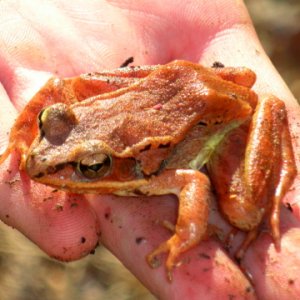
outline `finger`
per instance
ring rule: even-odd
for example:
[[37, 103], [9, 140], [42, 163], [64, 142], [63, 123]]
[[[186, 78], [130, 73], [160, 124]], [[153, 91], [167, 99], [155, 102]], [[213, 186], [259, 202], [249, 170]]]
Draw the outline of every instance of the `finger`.
[[[98, 236], [99, 226], [95, 216], [85, 199], [79, 196], [68, 196], [62, 192], [53, 193], [52, 189], [30, 182], [25, 174], [20, 174], [18, 168], [18, 158], [16, 156], [6, 160], [0, 167], [0, 192], [1, 196], [0, 207], [0, 218], [9, 225], [19, 230], [34, 242], [49, 255], [58, 259], [66, 261], [77, 259], [84, 256], [93, 250], [98, 243]], [[0, 85], [0, 97], [1, 101], [0, 118], [1, 119], [0, 142], [1, 149], [4, 149], [7, 144], [7, 138], [10, 127], [16, 116], [16, 112], [5, 91]]]
[[14, 157], [10, 160], [6, 160], [4, 164], [0, 166], [0, 192], [1, 196], [0, 207], [0, 218], [7, 224], [19, 230], [36, 244], [50, 256], [65, 261], [77, 259], [84, 256], [93, 250], [98, 243], [99, 225], [95, 216], [87, 201], [82, 196], [68, 195], [63, 192], [58, 192], [48, 187], [31, 182], [28, 178], [26, 174], [18, 172], [18, 158]]
[[[298, 153], [300, 153], [300, 127], [299, 123], [300, 115], [300, 109], [299, 105], [278, 73], [265, 53], [257, 37], [245, 7], [240, 7], [241, 20], [238, 20], [231, 30], [220, 31], [217, 36], [213, 38], [207, 46], [201, 58], [201, 63], [207, 65], [211, 65], [216, 61], [220, 61], [226, 66], [246, 66], [253, 70], [257, 76], [257, 80], [253, 88], [259, 94], [273, 94], [285, 102], [288, 113], [288, 117], [295, 157], [297, 169], [300, 170], [300, 157]], [[297, 176], [289, 192], [284, 199], [284, 203], [289, 203], [294, 207], [293, 211], [297, 217], [299, 217], [300, 205], [300, 174], [299, 170]], [[230, 49], [230, 51], [225, 51], [225, 49]], [[240, 22], [244, 19], [244, 23]]]
[[101, 240], [157, 297], [164, 299], [194, 299], [201, 295], [205, 295], [206, 299], [226, 299], [229, 295], [242, 299], [255, 299], [254, 292], [248, 280], [235, 264], [230, 260], [225, 252], [220, 249], [218, 243], [211, 241], [205, 241], [195, 248], [182, 255], [183, 264], [174, 270], [172, 284], [168, 282], [164, 264], [166, 257], [161, 257], [161, 266], [157, 269], [151, 269], [146, 262], [146, 255], [161, 243], [169, 238], [171, 233], [162, 226], [162, 221], [167, 220], [174, 223], [177, 207], [175, 199], [171, 197], [149, 197], [142, 199], [136, 198], [114, 197], [110, 196], [96, 197], [90, 196], [90, 201], [98, 216], [101, 226]]
[[8, 137], [10, 129], [15, 119], [17, 113], [8, 96], [4, 88], [0, 82], [0, 118], [1, 122], [0, 129], [0, 155], [3, 151], [4, 153], [5, 148], [7, 145], [8, 141]]
[[259, 299], [298, 299], [300, 292], [300, 283], [298, 279], [300, 271], [300, 256], [299, 252], [300, 242], [300, 222], [294, 218], [290, 211], [286, 209], [282, 211], [282, 220], [281, 229], [282, 235], [280, 243], [280, 251], [277, 251], [273, 243], [269, 233], [263, 233], [260, 236], [246, 254], [243, 263], [243, 265], [248, 272], [252, 275], [253, 281]]
[[[284, 201], [291, 204], [291, 208], [296, 218], [284, 211], [282, 212], [281, 227], [283, 233], [281, 241], [281, 247], [280, 251], [276, 251], [269, 233], [262, 234], [246, 253], [243, 263], [244, 268], [252, 275], [254, 286], [259, 299], [295, 299], [299, 297], [299, 283], [296, 281], [299, 273], [300, 264], [298, 252], [299, 244], [299, 224], [300, 182], [298, 173], [290, 192], [286, 196]], [[257, 76], [257, 82], [254, 87], [258, 94], [271, 93], [285, 101], [289, 113], [288, 115], [298, 170], [300, 165], [299, 162], [300, 128], [299, 123], [300, 115], [299, 106], [265, 54], [263, 49], [258, 40], [249, 20], [244, 24], [237, 24], [232, 30], [220, 32], [217, 37], [213, 39], [204, 52], [201, 61], [205, 64], [210, 65], [215, 61], [220, 61], [227, 66], [246, 66], [254, 70]], [[243, 14], [248, 14], [245, 10]], [[230, 48], [230, 52], [225, 50]]]
[[[298, 298], [299, 294], [299, 286], [295, 279], [299, 275], [300, 263], [297, 251], [299, 247], [299, 222], [300, 184], [299, 173], [290, 191], [285, 197], [284, 202], [292, 204], [291, 207], [295, 217], [283, 210], [281, 216], [281, 228], [282, 234], [280, 251], [276, 251], [269, 233], [261, 234], [257, 240], [248, 250], [242, 263], [245, 269], [252, 275], [254, 287], [257, 292], [258, 298], [265, 299], [291, 299]], [[227, 66], [246, 66], [254, 70], [257, 76], [257, 82], [254, 87], [255, 91], [259, 94], [271, 93], [285, 101], [287, 107], [291, 133], [297, 165], [299, 171], [299, 147], [300, 127], [297, 120], [300, 120], [300, 113], [299, 106], [281, 78], [272, 65], [259, 42], [253, 29], [248, 26], [241, 26], [237, 25], [233, 30], [225, 32], [220, 32], [219, 36], [213, 40], [206, 50], [203, 60], [204, 63], [210, 64], [222, 56], [221, 62]], [[230, 51], [224, 51], [224, 49], [230, 49]]]

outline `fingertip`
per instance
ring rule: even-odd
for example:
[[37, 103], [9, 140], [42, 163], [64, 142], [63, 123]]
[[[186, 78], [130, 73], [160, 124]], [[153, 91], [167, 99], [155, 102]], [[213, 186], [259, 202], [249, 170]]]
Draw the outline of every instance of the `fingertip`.
[[45, 186], [31, 182], [27, 176], [20, 176], [17, 169], [8, 159], [1, 167], [0, 190], [1, 198], [0, 207], [1, 219], [7, 224], [17, 229], [37, 245], [50, 256], [62, 261], [72, 261], [80, 258], [88, 254], [94, 250], [98, 243], [100, 232], [100, 228], [95, 214], [84, 197], [79, 195], [69, 195], [64, 192], [57, 191]]
[[300, 258], [298, 249], [300, 244], [299, 233], [299, 228], [291, 228], [281, 236], [280, 249], [276, 249], [276, 245], [272, 241], [268, 233], [262, 234], [260, 237], [246, 255], [243, 264], [251, 276], [257, 292], [259, 299], [287, 299], [288, 296], [291, 299], [298, 299], [300, 292], [300, 285], [298, 281], [299, 267], [299, 262]]
[[[50, 256], [62, 261], [71, 261], [79, 259], [93, 252], [99, 243], [100, 229], [99, 224], [93, 212], [86, 201], [83, 196], [73, 195], [66, 195], [66, 199], [62, 203], [58, 203], [47, 212], [44, 220], [39, 221], [40, 228], [33, 238], [40, 248], [46, 252]], [[40, 216], [37, 217], [40, 220]]]

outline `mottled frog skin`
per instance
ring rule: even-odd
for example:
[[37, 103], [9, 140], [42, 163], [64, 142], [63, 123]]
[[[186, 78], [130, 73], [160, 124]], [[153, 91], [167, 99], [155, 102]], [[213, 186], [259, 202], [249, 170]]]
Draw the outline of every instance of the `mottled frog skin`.
[[[76, 193], [92, 193], [141, 196], [175, 194], [179, 200], [179, 213], [173, 236], [147, 256], [148, 263], [154, 267], [156, 256], [168, 251], [166, 266], [169, 278], [181, 254], [199, 243], [207, 233], [211, 183], [214, 187], [221, 212], [233, 226], [248, 233], [236, 256], [242, 257], [250, 242], [255, 239], [264, 218], [269, 217], [274, 242], [278, 246], [280, 241], [279, 222], [280, 203], [296, 175], [296, 170], [284, 102], [272, 95], [259, 97], [251, 88], [255, 81], [255, 73], [246, 68], [208, 68], [186, 61], [174, 61], [165, 65], [138, 67], [130, 67], [64, 79], [52, 78], [31, 100], [20, 115], [12, 129], [8, 148], [1, 158], [1, 163], [14, 150], [21, 154], [20, 168], [26, 171], [32, 180], [60, 189]], [[207, 166], [208, 176], [199, 171], [203, 166]]]

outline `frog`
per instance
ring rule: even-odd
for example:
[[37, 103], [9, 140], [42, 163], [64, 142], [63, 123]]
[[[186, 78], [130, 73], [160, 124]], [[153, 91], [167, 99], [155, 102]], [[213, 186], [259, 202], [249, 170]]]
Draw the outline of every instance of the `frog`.
[[297, 173], [288, 122], [287, 112], [284, 102], [273, 95], [259, 95], [252, 89], [257, 75], [247, 67], [225, 67], [219, 64], [211, 67], [183, 60], [176, 60], [166, 64], [135, 67], [130, 66], [107, 71], [86, 74], [66, 79], [51, 78], [32, 99], [20, 114], [11, 130], [9, 144], [0, 159], [0, 164], [14, 151], [20, 155], [20, 168], [34, 181], [68, 192], [80, 194], [92, 193], [142, 197], [174, 194], [179, 200], [177, 220], [170, 237], [145, 257], [150, 267], [157, 267], [157, 256], [167, 253], [165, 267], [170, 281], [183, 253], [193, 248], [206, 238], [209, 231], [209, 217], [212, 188], [216, 196], [220, 212], [233, 228], [246, 233], [245, 238], [235, 256], [241, 259], [252, 242], [257, 238], [263, 222], [269, 221], [271, 234], [276, 248], [280, 250], [280, 216], [281, 201], [289, 189]]

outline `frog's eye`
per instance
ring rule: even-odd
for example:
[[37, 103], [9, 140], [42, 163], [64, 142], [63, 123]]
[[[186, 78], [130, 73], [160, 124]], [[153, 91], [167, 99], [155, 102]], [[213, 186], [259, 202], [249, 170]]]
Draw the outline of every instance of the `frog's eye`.
[[62, 103], [57, 103], [47, 107], [41, 110], [38, 116], [38, 124], [41, 138], [45, 138], [52, 144], [57, 145], [61, 145], [66, 139], [77, 122], [73, 111], [66, 105]]
[[112, 162], [112, 157], [106, 154], [102, 154], [97, 153], [99, 154], [94, 154], [84, 158], [79, 161], [77, 165], [77, 169], [80, 174], [89, 179], [95, 179], [100, 178], [106, 175], [107, 175], [111, 168]]

